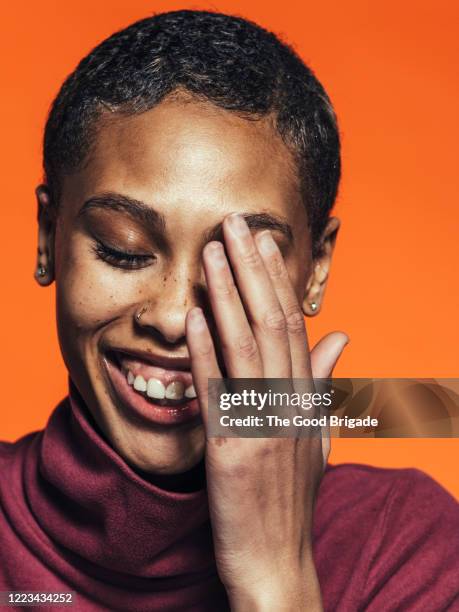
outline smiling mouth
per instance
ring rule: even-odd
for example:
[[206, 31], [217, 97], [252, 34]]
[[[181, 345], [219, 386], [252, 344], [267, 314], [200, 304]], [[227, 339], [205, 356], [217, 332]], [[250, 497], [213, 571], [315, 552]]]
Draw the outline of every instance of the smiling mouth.
[[185, 404], [196, 397], [196, 392], [192, 380], [191, 371], [182, 369], [173, 369], [156, 364], [162, 363], [160, 359], [149, 361], [144, 357], [125, 351], [110, 350], [106, 354], [107, 359], [123, 376], [128, 386], [137, 394], [154, 405], [174, 408]]
[[109, 385], [109, 392], [117, 408], [128, 418], [134, 417], [155, 426], [166, 427], [180, 427], [187, 424], [192, 427], [202, 423], [200, 407], [193, 384], [189, 360], [154, 356], [151, 352], [112, 349], [103, 351], [102, 365]]

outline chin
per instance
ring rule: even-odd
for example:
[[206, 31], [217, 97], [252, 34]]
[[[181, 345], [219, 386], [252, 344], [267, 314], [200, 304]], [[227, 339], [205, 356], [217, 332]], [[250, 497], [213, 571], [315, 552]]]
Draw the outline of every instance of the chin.
[[[73, 380], [104, 439], [134, 470], [150, 474], [171, 475], [186, 472], [202, 461], [205, 449], [205, 433], [197, 397], [188, 397], [182, 392], [181, 397], [150, 397], [143, 390], [134, 388], [133, 379], [143, 374], [145, 378], [154, 376], [165, 383], [165, 387], [171, 383], [181, 382], [181, 388], [189, 388], [192, 382], [188, 363], [173, 360], [174, 369], [169, 362], [151, 363], [151, 357], [147, 360], [142, 356], [111, 351], [99, 353], [96, 359], [84, 367], [73, 367]], [[134, 370], [134, 378], [128, 374]]]
[[120, 456], [135, 470], [151, 474], [164, 475], [171, 475], [186, 472], [198, 464], [204, 458], [205, 442], [204, 426], [200, 423], [190, 427], [158, 429], [151, 429], [135, 424], [112, 419], [105, 417], [103, 427], [105, 435], [109, 443]]

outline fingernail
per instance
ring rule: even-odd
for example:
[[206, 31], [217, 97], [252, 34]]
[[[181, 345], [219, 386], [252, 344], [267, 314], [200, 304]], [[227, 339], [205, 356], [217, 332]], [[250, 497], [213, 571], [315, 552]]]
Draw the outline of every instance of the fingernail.
[[277, 246], [274, 240], [270, 231], [266, 230], [256, 236], [256, 240], [260, 253], [264, 255], [271, 255], [276, 252]]
[[250, 232], [246, 222], [241, 215], [236, 213], [229, 216], [228, 219], [228, 223], [229, 227], [234, 234], [241, 237], [248, 235]]
[[212, 242], [207, 245], [206, 249], [210, 256], [212, 262], [216, 267], [220, 268], [224, 268], [227, 262], [224, 250], [222, 244], [218, 242]]
[[206, 324], [204, 316], [201, 308], [196, 307], [191, 310], [189, 315], [190, 317], [190, 321], [192, 325], [195, 330], [201, 330], [205, 328]]

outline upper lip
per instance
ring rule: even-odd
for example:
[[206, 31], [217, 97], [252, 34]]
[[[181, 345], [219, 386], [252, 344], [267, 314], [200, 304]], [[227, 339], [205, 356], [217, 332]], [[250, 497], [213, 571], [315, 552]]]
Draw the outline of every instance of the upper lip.
[[123, 354], [129, 357], [143, 361], [151, 365], [169, 370], [190, 371], [191, 367], [191, 363], [189, 357], [174, 357], [155, 354], [149, 351], [138, 349], [110, 347], [107, 352], [110, 353], [118, 353]]

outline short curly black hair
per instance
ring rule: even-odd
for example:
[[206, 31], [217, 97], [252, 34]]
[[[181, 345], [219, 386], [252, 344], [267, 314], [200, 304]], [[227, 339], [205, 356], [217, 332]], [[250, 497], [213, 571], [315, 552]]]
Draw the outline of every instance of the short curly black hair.
[[62, 176], [75, 170], [88, 153], [99, 117], [108, 109], [125, 114], [141, 113], [153, 107], [171, 93], [182, 90], [230, 111], [254, 120], [270, 115], [274, 117], [276, 128], [294, 155], [298, 165], [302, 196], [306, 207], [313, 240], [313, 252], [317, 250], [321, 235], [336, 198], [341, 169], [340, 156], [340, 140], [335, 113], [324, 89], [312, 72], [291, 48], [279, 40], [274, 34], [243, 18], [213, 12], [182, 10], [159, 14], [139, 21], [110, 36], [89, 53], [66, 79], [51, 107], [44, 134], [44, 164], [45, 180], [55, 201], [59, 203], [59, 186]]

